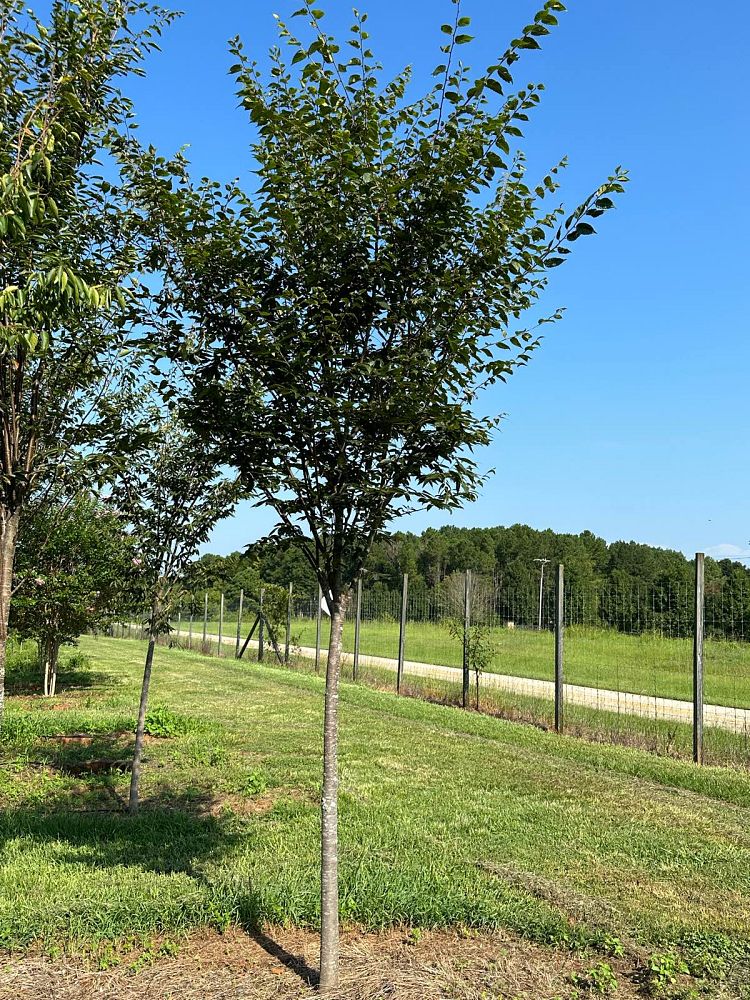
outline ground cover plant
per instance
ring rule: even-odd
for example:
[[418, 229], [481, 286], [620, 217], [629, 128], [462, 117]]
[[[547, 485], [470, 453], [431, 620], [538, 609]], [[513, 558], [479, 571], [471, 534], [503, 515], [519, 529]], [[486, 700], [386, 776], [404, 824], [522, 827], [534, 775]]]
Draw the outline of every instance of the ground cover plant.
[[[588, 950], [590, 968], [622, 946], [636, 969], [647, 970], [652, 957], [674, 953], [691, 968], [722, 968], [727, 983], [742, 974], [750, 928], [750, 776], [712, 768], [701, 769], [630, 750], [592, 745], [450, 708], [405, 699], [345, 683], [342, 689], [342, 914], [345, 924], [375, 930], [388, 927], [502, 929], [538, 943]], [[128, 760], [144, 650], [142, 643], [90, 638], [81, 641], [97, 682], [79, 691], [62, 690], [58, 710], [20, 695], [9, 702], [0, 785], [3, 864], [0, 873], [0, 928], [5, 948], [77, 949], [105, 957], [124, 944], [184, 933], [199, 927], [317, 926], [319, 919], [319, 756], [315, 739], [322, 713], [322, 677], [158, 647], [153, 684], [153, 734], [147, 739], [140, 814], [127, 816]]]

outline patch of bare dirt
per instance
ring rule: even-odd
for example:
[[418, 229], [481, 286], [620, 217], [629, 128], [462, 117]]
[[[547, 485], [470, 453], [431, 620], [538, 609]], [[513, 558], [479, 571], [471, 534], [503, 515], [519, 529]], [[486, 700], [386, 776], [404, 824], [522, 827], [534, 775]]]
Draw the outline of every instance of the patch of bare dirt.
[[[177, 956], [158, 958], [146, 964], [136, 956], [129, 956], [116, 967], [101, 971], [71, 959], [9, 958], [0, 972], [0, 1000], [96, 1000], [284, 1000], [306, 1000], [315, 996], [318, 937], [308, 932], [272, 929], [264, 934], [249, 935], [235, 929], [223, 934], [205, 932], [194, 934], [182, 943]], [[511, 997], [515, 1000], [551, 1000], [572, 995], [571, 975], [595, 964], [596, 960], [537, 946], [504, 933], [473, 935], [432, 931], [419, 936], [397, 931], [378, 935], [348, 932], [342, 938], [342, 981], [337, 1000], [484, 1000], [488, 997]], [[611, 964], [618, 977], [618, 1000], [633, 1000], [637, 995], [632, 966], [612, 960]]]

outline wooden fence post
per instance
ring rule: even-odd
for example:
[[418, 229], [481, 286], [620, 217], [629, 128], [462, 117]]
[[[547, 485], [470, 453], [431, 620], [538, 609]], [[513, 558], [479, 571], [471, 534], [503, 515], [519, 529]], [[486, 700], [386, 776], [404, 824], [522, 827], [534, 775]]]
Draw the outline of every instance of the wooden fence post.
[[188, 641], [189, 649], [192, 650], [193, 633], [194, 615], [194, 599], [191, 594], [190, 603], [190, 611], [189, 624]]
[[462, 686], [462, 706], [466, 709], [469, 705], [470, 677], [470, 638], [471, 616], [471, 570], [465, 570], [464, 605], [463, 650], [462, 665], [463, 669]]
[[288, 586], [287, 615], [285, 643], [284, 656], [284, 661], [285, 665], [289, 665], [290, 653], [293, 604], [293, 584], [291, 581]]
[[318, 588], [317, 615], [316, 616], [316, 639], [315, 662], [315, 672], [320, 673], [321, 643], [321, 625], [322, 587], [319, 583]]
[[362, 576], [360, 572], [357, 579], [356, 592], [355, 623], [354, 648], [353, 663], [353, 675], [352, 679], [356, 682], [359, 667], [360, 645], [361, 612], [362, 608]]
[[208, 610], [208, 596], [207, 592], [204, 592], [204, 604], [203, 627], [203, 636], [202, 638], [203, 648], [204, 650], [207, 642], [207, 632]]
[[562, 734], [564, 725], [564, 621], [565, 610], [564, 589], [564, 565], [559, 563], [556, 584], [555, 617], [555, 731]]
[[220, 598], [219, 622], [218, 627], [217, 657], [222, 657], [223, 628], [224, 622], [225, 594], [222, 591]]
[[178, 607], [177, 626], [177, 637], [179, 643], [181, 629], [182, 615], [182, 602], [180, 602]]
[[694, 630], [693, 681], [693, 759], [696, 764], [702, 764], [704, 756], [704, 623], [705, 605], [704, 562], [705, 558], [703, 553], [697, 553], [695, 557], [695, 607]]
[[261, 586], [259, 598], [259, 620], [258, 643], [258, 654], [257, 658], [260, 663], [264, 662], [265, 649], [264, 634], [264, 588]]
[[241, 643], [241, 637], [243, 613], [244, 595], [244, 589], [240, 589], [236, 634], [235, 658], [239, 659]]
[[399, 638], [398, 657], [397, 680], [397, 693], [400, 694], [403, 680], [406, 620], [408, 595], [408, 574], [403, 575]]

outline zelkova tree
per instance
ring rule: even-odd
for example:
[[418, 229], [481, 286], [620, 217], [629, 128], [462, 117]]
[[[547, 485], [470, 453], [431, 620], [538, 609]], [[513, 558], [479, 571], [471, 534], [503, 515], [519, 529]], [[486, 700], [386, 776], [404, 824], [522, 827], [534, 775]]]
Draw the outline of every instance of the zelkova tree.
[[64, 466], [71, 449], [88, 449], [105, 434], [106, 416], [97, 401], [116, 375], [135, 304], [134, 277], [140, 269], [139, 216], [130, 210], [114, 158], [105, 180], [97, 161], [121, 146], [131, 122], [131, 106], [120, 90], [121, 79], [140, 71], [140, 65], [170, 15], [140, 0], [53, 0], [45, 24], [19, 0], [0, 0], [0, 714], [3, 706], [5, 652], [15, 550], [22, 512], [36, 486]]
[[123, 474], [115, 489], [114, 497], [119, 513], [129, 522], [134, 550], [133, 563], [139, 575], [144, 599], [150, 607], [147, 622], [148, 643], [139, 708], [128, 806], [133, 814], [138, 811], [143, 741], [155, 647], [159, 635], [169, 632], [169, 622], [176, 600], [182, 592], [182, 581], [189, 564], [218, 521], [232, 513], [239, 496], [238, 483], [222, 475], [214, 458], [206, 452], [202, 442], [173, 419], [161, 422], [154, 418], [151, 444]]
[[[512, 68], [524, 50], [537, 49], [564, 5], [550, 0], [494, 64], [475, 78], [459, 57], [469, 40], [469, 21], [456, 1], [432, 90], [417, 99], [408, 98], [409, 70], [384, 83], [369, 46], [365, 14], [357, 16], [344, 50], [322, 29], [323, 12], [306, 5], [294, 14], [308, 40], [278, 21], [281, 46], [272, 50], [269, 78], [233, 44], [238, 93], [254, 127], [258, 185], [252, 193], [212, 184], [191, 188], [181, 159], [166, 163], [153, 154], [144, 197], [173, 252], [166, 260], [162, 316], [168, 348], [185, 363], [194, 390], [186, 408], [190, 422], [278, 515], [277, 534], [299, 541], [322, 587], [332, 615], [326, 678], [322, 807], [321, 989], [331, 990], [338, 976], [337, 719], [342, 626], [352, 585], [376, 537], [392, 518], [414, 508], [452, 509], [475, 497], [484, 478], [474, 453], [489, 442], [498, 419], [479, 410], [480, 394], [525, 365], [539, 344], [540, 302], [550, 270], [562, 263], [579, 237], [595, 232], [591, 222], [611, 207], [626, 178], [619, 169], [570, 213], [550, 201], [558, 187], [559, 164], [536, 184], [529, 184], [518, 143], [525, 123], [540, 99], [541, 84], [514, 90]], [[183, 174], [181, 191], [163, 183], [169, 173]]]

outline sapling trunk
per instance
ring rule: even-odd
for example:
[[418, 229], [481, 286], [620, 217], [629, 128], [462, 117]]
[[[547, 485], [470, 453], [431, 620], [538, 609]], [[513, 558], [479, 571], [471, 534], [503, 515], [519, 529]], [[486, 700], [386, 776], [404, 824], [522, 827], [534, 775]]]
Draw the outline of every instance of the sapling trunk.
[[48, 661], [49, 665], [49, 693], [50, 697], [54, 697], [56, 693], [57, 676], [59, 657], [59, 643], [53, 641], [50, 645], [49, 657]]
[[347, 597], [333, 599], [326, 677], [323, 761], [323, 782], [321, 806], [321, 929], [320, 956], [320, 989], [323, 994], [334, 990], [338, 986], [339, 963], [338, 835], [338, 712], [342, 638]]
[[141, 770], [142, 754], [149, 689], [158, 630], [158, 623], [159, 602], [155, 600], [152, 609], [151, 619], [149, 625], [149, 640], [144, 669], [132, 767], [129, 798], [129, 810], [131, 814], [137, 813], [139, 806], [139, 787]]
[[43, 651], [43, 692], [45, 697], [53, 697], [56, 691], [57, 667], [59, 656], [59, 644], [48, 638], [42, 645]]
[[2, 724], [4, 713], [5, 689], [5, 678], [7, 655], [8, 629], [13, 572], [18, 535], [20, 515], [18, 511], [12, 512], [5, 508], [0, 511], [0, 724]]

